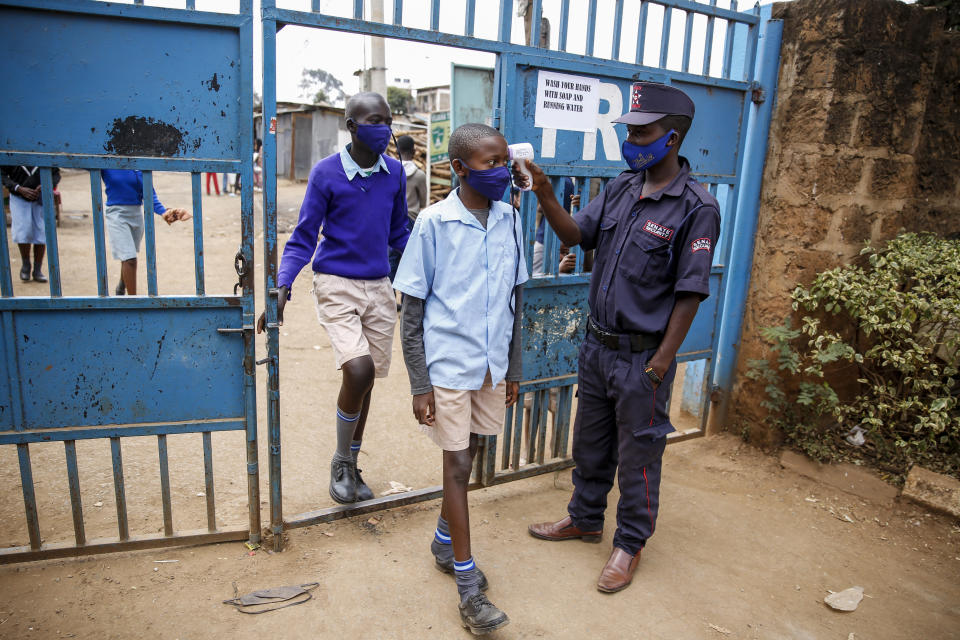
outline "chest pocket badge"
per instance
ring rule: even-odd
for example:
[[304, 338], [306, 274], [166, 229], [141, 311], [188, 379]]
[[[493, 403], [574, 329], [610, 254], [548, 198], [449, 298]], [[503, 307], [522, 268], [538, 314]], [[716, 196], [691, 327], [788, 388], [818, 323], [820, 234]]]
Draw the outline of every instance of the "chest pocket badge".
[[627, 280], [636, 284], [651, 284], [663, 279], [667, 275], [670, 261], [670, 242], [666, 240], [647, 233], [639, 233], [632, 236], [625, 245], [619, 264], [620, 271]]

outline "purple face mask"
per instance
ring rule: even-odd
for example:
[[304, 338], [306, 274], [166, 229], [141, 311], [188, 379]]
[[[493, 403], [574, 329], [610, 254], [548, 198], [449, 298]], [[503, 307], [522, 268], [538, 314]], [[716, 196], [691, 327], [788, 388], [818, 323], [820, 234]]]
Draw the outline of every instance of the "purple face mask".
[[363, 143], [371, 151], [378, 155], [382, 154], [387, 149], [392, 133], [391, 126], [384, 124], [363, 124], [357, 123], [357, 139]]
[[475, 190], [482, 195], [493, 201], [497, 201], [502, 200], [503, 196], [511, 181], [512, 177], [509, 169], [504, 166], [483, 170], [476, 170], [468, 167], [463, 163], [470, 173], [462, 179]]

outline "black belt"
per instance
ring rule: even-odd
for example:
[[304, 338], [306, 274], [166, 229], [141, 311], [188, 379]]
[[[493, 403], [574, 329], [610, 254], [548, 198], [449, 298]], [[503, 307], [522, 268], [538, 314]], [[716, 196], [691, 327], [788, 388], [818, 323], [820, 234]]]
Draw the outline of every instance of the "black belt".
[[649, 350], [658, 347], [662, 339], [660, 334], [643, 333], [635, 334], [620, 334], [608, 332], [600, 327], [592, 317], [588, 317], [587, 331], [592, 334], [605, 346], [614, 350], [619, 350], [621, 347], [621, 338], [625, 337], [629, 339], [630, 349], [633, 352], [639, 352]]

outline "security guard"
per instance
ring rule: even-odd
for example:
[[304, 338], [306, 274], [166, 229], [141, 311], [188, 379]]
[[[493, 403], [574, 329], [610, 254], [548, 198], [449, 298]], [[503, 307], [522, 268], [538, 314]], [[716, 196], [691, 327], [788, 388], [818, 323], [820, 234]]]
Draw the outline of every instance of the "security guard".
[[[619, 175], [581, 211], [571, 218], [556, 200], [550, 181], [534, 163], [526, 161], [532, 175], [532, 187], [550, 224], [563, 244], [597, 250], [590, 285], [588, 330], [579, 353], [578, 405], [573, 442], [573, 494], [568, 506], [568, 516], [559, 521], [529, 525], [531, 536], [550, 541], [577, 539], [600, 543], [607, 497], [619, 466], [620, 497], [612, 553], [600, 576], [597, 589], [611, 594], [629, 586], [645, 543], [653, 535], [658, 510], [661, 461], [667, 434], [673, 431], [667, 408], [676, 368], [676, 354], [689, 329], [701, 301], [709, 295], [709, 277], [720, 224], [717, 200], [690, 176], [690, 163], [677, 153], [694, 117], [694, 103], [683, 91], [660, 83], [638, 82], [632, 85], [630, 111], [615, 121], [628, 127], [621, 151], [630, 169]], [[515, 171], [519, 183], [525, 180]]]

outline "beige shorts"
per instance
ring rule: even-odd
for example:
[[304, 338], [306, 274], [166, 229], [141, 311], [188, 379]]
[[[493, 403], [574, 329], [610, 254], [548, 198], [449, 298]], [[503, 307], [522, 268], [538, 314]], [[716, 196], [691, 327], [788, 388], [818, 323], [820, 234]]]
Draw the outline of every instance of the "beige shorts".
[[353, 279], [327, 274], [315, 273], [313, 279], [313, 290], [319, 322], [327, 331], [339, 370], [345, 362], [361, 356], [372, 356], [377, 378], [386, 377], [390, 367], [395, 326], [397, 321], [396, 299], [389, 279], [367, 280]]
[[480, 390], [459, 390], [437, 387], [433, 387], [436, 413], [434, 426], [421, 425], [422, 430], [439, 446], [445, 451], [459, 451], [469, 448], [470, 433], [482, 435], [496, 435], [502, 432], [505, 414], [506, 384], [502, 380], [495, 388], [491, 384], [489, 371]]

